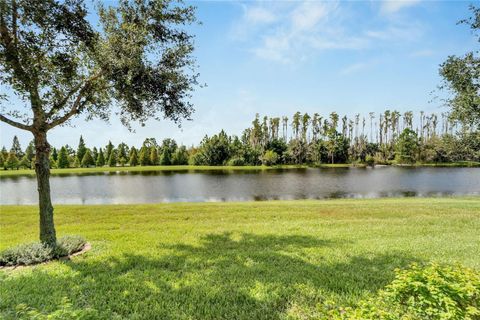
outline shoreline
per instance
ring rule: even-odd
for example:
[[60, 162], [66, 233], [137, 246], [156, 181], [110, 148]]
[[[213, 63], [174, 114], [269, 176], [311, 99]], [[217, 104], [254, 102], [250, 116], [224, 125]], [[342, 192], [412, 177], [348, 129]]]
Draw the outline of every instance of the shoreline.
[[[153, 166], [139, 166], [131, 167], [127, 166], [121, 167], [102, 167], [80, 168], [51, 169], [51, 175], [72, 174], [104, 173], [117, 172], [134, 172], [189, 171], [241, 171], [252, 171], [300, 169], [315, 168], [366, 168], [367, 164], [354, 164], [349, 163], [345, 164], [328, 164], [306, 165], [289, 165], [267, 166], [203, 166], [181, 165]], [[480, 167], [480, 162], [474, 162], [466, 161], [464, 162], [442, 163], [397, 164], [379, 164], [376, 166], [420, 167]], [[35, 175], [34, 169], [20, 169], [18, 170], [0, 170], [0, 177], [19, 176], [26, 176]]]

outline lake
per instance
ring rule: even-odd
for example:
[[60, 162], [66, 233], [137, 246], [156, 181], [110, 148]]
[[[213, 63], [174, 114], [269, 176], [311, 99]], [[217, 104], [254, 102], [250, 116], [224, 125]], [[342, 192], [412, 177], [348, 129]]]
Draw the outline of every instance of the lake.
[[[51, 183], [53, 202], [57, 204], [116, 204], [174, 202], [232, 201], [345, 198], [369, 198], [384, 197], [466, 195], [480, 195], [480, 168], [423, 168], [378, 166], [374, 168], [317, 168], [223, 171], [191, 171], [121, 172], [86, 174], [63, 174], [51, 176]], [[0, 178], [0, 204], [38, 204], [35, 176], [12, 176]]]

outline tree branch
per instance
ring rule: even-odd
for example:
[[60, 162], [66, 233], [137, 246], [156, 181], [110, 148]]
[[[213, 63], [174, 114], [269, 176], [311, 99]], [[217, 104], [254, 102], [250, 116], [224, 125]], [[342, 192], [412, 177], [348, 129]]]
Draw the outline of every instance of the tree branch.
[[4, 122], [10, 125], [23, 130], [32, 131], [32, 126], [28, 125], [25, 125], [10, 119], [1, 114], [0, 115], [0, 121]]
[[[92, 83], [100, 77], [103, 73], [103, 70], [94, 75], [84, 82], [82, 87], [80, 84], [75, 87], [62, 99], [61, 103], [65, 104], [73, 95], [76, 92], [80, 89], [80, 90], [69, 112], [60, 117], [52, 121], [46, 126], [50, 129], [54, 127], [62, 124], [76, 114], [80, 113], [87, 101], [81, 102], [82, 99], [91, 87]], [[54, 112], [62, 107], [62, 104], [58, 104], [53, 107], [48, 114], [47, 118], [55, 113]]]

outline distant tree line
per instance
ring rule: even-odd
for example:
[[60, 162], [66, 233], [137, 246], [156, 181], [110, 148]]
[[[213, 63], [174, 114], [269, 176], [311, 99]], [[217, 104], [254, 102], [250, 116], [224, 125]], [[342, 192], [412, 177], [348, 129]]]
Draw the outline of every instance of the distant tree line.
[[[307, 164], [312, 165], [325, 163], [410, 164], [418, 162], [425, 163], [439, 163], [463, 161], [480, 161], [480, 132], [476, 125], [469, 125], [457, 120], [452, 120], [446, 112], [439, 116], [421, 112], [415, 120], [413, 112], [401, 112], [387, 110], [382, 114], [369, 113], [367, 117], [356, 114], [353, 118], [341, 117], [334, 111], [326, 118], [317, 113], [311, 114], [297, 112], [291, 117], [261, 117], [257, 114], [250, 127], [244, 130], [240, 136], [228, 135], [224, 130], [212, 136], [205, 136], [198, 146], [187, 147], [179, 144], [174, 139], [165, 139], [159, 144], [155, 138], [147, 138], [140, 147], [130, 146], [124, 143], [115, 146], [109, 141], [105, 147], [87, 147], [82, 135], [76, 149], [68, 145], [51, 149], [50, 164], [52, 168], [119, 166], [182, 165], [229, 165], [234, 166], [253, 165]], [[4, 146], [0, 153], [0, 167], [7, 169], [34, 168], [35, 158], [35, 149], [32, 141], [24, 151], [15, 135], [9, 152]]]

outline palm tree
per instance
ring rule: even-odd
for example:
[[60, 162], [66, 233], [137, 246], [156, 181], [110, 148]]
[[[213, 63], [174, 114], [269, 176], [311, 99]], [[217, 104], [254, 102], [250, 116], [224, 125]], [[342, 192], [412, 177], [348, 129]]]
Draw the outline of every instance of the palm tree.
[[375, 117], [375, 113], [373, 112], [369, 112], [370, 124], [370, 142], [373, 142], [373, 120]]
[[301, 113], [297, 111], [294, 115], [293, 117], [292, 126], [294, 133], [296, 139], [298, 139], [299, 130], [300, 124]]

